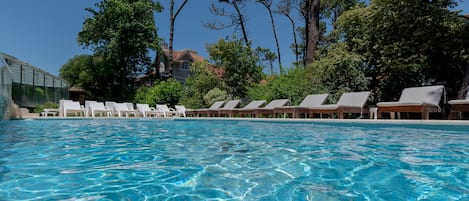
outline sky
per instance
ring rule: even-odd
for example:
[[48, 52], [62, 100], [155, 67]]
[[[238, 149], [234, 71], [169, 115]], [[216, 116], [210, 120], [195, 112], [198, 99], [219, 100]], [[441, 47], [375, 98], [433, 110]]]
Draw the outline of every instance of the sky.
[[[0, 0], [1, 4], [0, 11], [0, 52], [8, 54], [55, 75], [59, 74], [59, 68], [74, 56], [84, 54], [92, 54], [90, 50], [78, 45], [77, 35], [81, 30], [85, 18], [91, 15], [84, 9], [93, 7], [100, 0]], [[230, 36], [235, 32], [234, 27], [222, 30], [211, 30], [204, 27], [206, 22], [226, 22], [227, 19], [214, 16], [209, 10], [210, 5], [218, 0], [189, 0], [176, 20], [174, 42], [174, 50], [189, 49], [195, 50], [201, 55], [208, 59], [207, 45], [215, 43], [220, 39], [224, 39]], [[247, 20], [248, 38], [253, 41], [252, 47], [260, 46], [276, 52], [276, 48], [269, 17], [265, 8], [258, 4], [248, 4], [246, 16]], [[281, 52], [281, 58], [283, 66], [289, 66], [296, 59], [290, 47], [293, 41], [291, 25], [287, 18], [279, 15], [275, 15], [276, 28], [279, 40]], [[155, 21], [158, 28], [158, 35], [169, 42], [169, 0], [160, 0], [166, 9], [161, 13], [155, 14]], [[456, 10], [463, 10], [463, 14], [469, 14], [469, 0], [461, 0]], [[180, 4], [181, 0], [176, 0], [176, 7]], [[274, 63], [276, 67], [278, 72], [278, 64]], [[238, 33], [238, 39], [242, 36]]]

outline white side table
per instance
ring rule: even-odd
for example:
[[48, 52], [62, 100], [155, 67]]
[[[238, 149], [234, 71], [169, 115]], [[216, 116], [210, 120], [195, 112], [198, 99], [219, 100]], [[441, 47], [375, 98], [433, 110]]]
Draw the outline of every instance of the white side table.
[[48, 117], [49, 114], [53, 115], [54, 117], [57, 116], [57, 115], [59, 111], [58, 109], [54, 109], [46, 108], [45, 110], [44, 108], [43, 117]]

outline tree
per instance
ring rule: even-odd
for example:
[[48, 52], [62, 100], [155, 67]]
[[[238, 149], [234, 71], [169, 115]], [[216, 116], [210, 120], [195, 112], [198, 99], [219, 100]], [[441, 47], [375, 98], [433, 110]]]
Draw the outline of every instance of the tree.
[[173, 61], [173, 48], [174, 32], [174, 28], [176, 19], [179, 14], [188, 1], [189, 0], [184, 0], [178, 8], [175, 14], [174, 11], [174, 4], [175, 4], [174, 0], [171, 0], [170, 5], [170, 28], [169, 47], [169, 61], [168, 68], [171, 69], [172, 69]]
[[259, 81], [262, 75], [262, 67], [257, 65], [258, 58], [253, 55], [253, 50], [247, 46], [240, 40], [234, 37], [228, 41], [221, 39], [216, 44], [209, 45], [208, 49], [210, 57], [216, 67], [223, 69], [224, 74], [221, 79], [225, 82], [228, 92], [235, 96], [243, 97], [246, 95], [247, 87]]
[[241, 30], [245, 44], [249, 47], [250, 46], [250, 42], [248, 38], [246, 26], [246, 20], [243, 14], [246, 0], [218, 0], [218, 2], [223, 3], [229, 4], [230, 5], [234, 8], [235, 12], [236, 13], [232, 13], [226, 12], [226, 10], [222, 8], [218, 7], [214, 4], [211, 4], [210, 11], [213, 14], [218, 16], [229, 17], [232, 21], [228, 24], [223, 24], [211, 22], [210, 23], [206, 23], [205, 26], [206, 27], [210, 29], [217, 30], [224, 29], [229, 27], [233, 27], [233, 26], [237, 28], [238, 26], [242, 29]]
[[223, 83], [216, 75], [213, 68], [209, 63], [205, 61], [206, 62], [196, 62], [192, 64], [190, 68], [191, 74], [186, 80], [182, 96], [180, 102], [187, 107], [192, 108], [203, 108], [209, 106], [204, 100], [204, 96], [211, 90], [215, 88], [226, 88]]
[[308, 68], [308, 69], [315, 78], [316, 82], [325, 87], [331, 95], [332, 99], [337, 100], [342, 93], [346, 92], [367, 90], [369, 83], [369, 79], [366, 74], [367, 67], [363, 57], [359, 54], [348, 51], [345, 43], [336, 43], [331, 46], [326, 56], [312, 63], [312, 67]]
[[91, 93], [89, 98], [97, 100], [110, 100], [110, 98], [113, 98], [109, 92], [112, 83], [106, 82], [113, 76], [112, 72], [112, 68], [104, 62], [104, 60], [100, 57], [89, 55], [80, 55], [72, 58], [67, 61], [60, 69], [59, 76], [69, 82], [71, 86], [79, 87]]
[[283, 72], [281, 60], [280, 46], [279, 45], [277, 34], [275, 27], [275, 24], [273, 16], [272, 5], [272, 0], [255, 0], [258, 2], [262, 4], [267, 10], [269, 14], [270, 18], [275, 41], [277, 49], [277, 53], [280, 73], [281, 75]]
[[257, 47], [255, 50], [257, 56], [258, 56], [260, 64], [262, 65], [263, 62], [268, 61], [270, 65], [270, 72], [272, 76], [274, 74], [273, 69], [273, 62], [277, 59], [277, 55], [273, 52], [270, 51], [270, 49], [266, 48]]
[[127, 99], [129, 94], [131, 95], [134, 88], [134, 81], [135, 76], [151, 66], [151, 59], [149, 55], [149, 50], [157, 48], [158, 40], [153, 16], [153, 12], [162, 10], [160, 4], [149, 0], [105, 0], [96, 4], [96, 9], [90, 8], [85, 9], [92, 14], [92, 17], [87, 17], [84, 22], [82, 29], [78, 34], [78, 40], [79, 44], [94, 51], [94, 55], [103, 58], [106, 64], [112, 67], [112, 75], [106, 82], [111, 83], [111, 88], [110, 92], [114, 92], [114, 99], [121, 100]]
[[292, 30], [294, 42], [293, 44], [294, 48], [294, 52], [296, 60], [295, 60], [298, 65], [299, 61], [299, 54], [300, 56], [299, 46], [297, 40], [296, 31], [296, 27], [295, 22], [291, 16], [291, 11], [295, 2], [293, 2], [297, 0], [281, 0], [277, 6], [277, 10], [276, 13], [278, 13], [287, 17], [289, 20], [292, 26]]
[[304, 66], [307, 66], [314, 61], [314, 57], [317, 50], [320, 36], [320, 8], [320, 0], [303, 0], [301, 3], [301, 13], [304, 18], [305, 28], [305, 41], [306, 43], [304, 52], [305, 52], [304, 62]]
[[338, 18], [338, 26], [342, 34], [342, 38], [348, 43], [351, 50], [364, 56], [365, 60], [369, 67], [368, 72], [372, 78], [370, 86], [384, 100], [391, 100], [397, 98], [403, 88], [425, 84], [445, 84], [449, 97], [455, 97], [455, 93], [459, 88], [462, 77], [462, 63], [468, 56], [468, 45], [464, 40], [467, 36], [468, 25], [464, 21], [456, 12], [452, 12], [448, 8], [457, 5], [454, 0], [430, 1], [413, 0], [396, 2], [389, 0], [373, 0], [368, 7], [361, 6], [346, 12]]

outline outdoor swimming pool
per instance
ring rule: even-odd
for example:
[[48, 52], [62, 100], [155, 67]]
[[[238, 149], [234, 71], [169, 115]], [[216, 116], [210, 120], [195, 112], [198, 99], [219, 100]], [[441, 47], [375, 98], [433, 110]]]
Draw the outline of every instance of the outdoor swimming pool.
[[439, 126], [306, 122], [276, 122], [225, 120], [133, 120], [52, 120], [6, 121], [0, 122], [0, 200], [270, 200], [469, 200], [469, 126]]

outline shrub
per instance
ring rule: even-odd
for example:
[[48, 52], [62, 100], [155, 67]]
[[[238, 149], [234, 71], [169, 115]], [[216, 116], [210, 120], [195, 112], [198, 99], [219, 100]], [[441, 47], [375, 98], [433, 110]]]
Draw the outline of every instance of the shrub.
[[157, 84], [150, 88], [146, 87], [142, 87], [138, 89], [136, 94], [134, 97], [134, 101], [141, 103], [146, 103], [150, 105], [162, 104], [166, 104], [172, 107], [178, 103], [180, 98], [181, 98], [183, 89], [180, 83], [174, 79], [168, 79]]
[[248, 96], [253, 100], [263, 100], [270, 101], [275, 99], [279, 99], [288, 98], [291, 102], [292, 105], [296, 105], [300, 103], [307, 95], [312, 94], [321, 93], [325, 91], [321, 85], [315, 83], [306, 72], [303, 68], [297, 67], [289, 70], [286, 74], [277, 76], [273, 76], [268, 78], [262, 82], [248, 89]]
[[36, 106], [33, 111], [35, 112], [33, 113], [39, 113], [44, 112], [42, 111], [46, 108], [57, 109], [59, 108], [59, 104], [52, 102], [46, 102], [45, 104], [39, 105]]
[[207, 105], [211, 105], [217, 101], [222, 101], [226, 100], [228, 96], [226, 91], [224, 91], [218, 88], [214, 88], [208, 92], [207, 93], [203, 98], [205, 102]]

